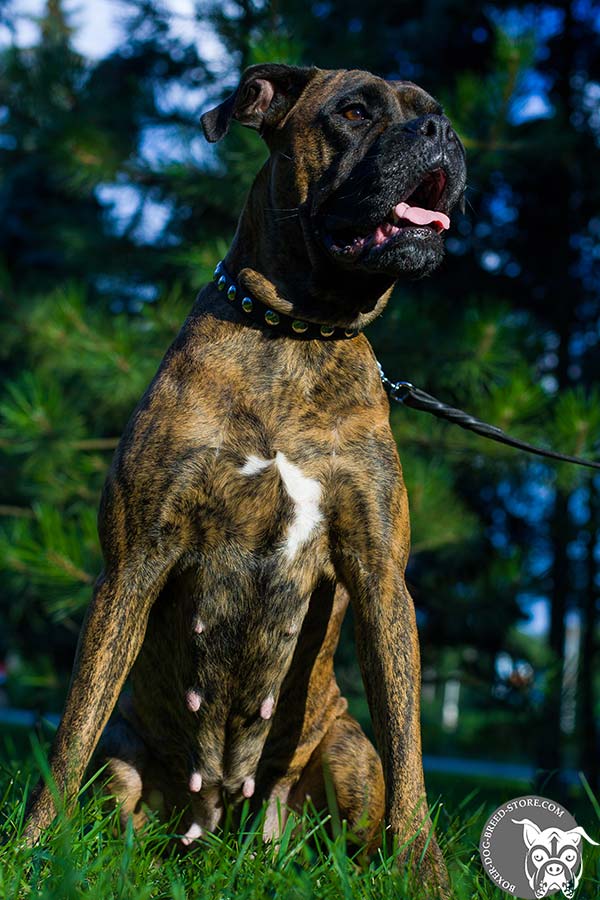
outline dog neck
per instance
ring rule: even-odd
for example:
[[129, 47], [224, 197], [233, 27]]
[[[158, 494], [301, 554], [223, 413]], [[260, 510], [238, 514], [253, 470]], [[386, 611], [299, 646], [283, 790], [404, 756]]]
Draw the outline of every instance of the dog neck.
[[311, 322], [342, 327], [361, 331], [383, 312], [396, 282], [388, 276], [342, 270], [326, 264], [323, 250], [316, 250], [313, 239], [305, 236], [306, 226], [302, 220], [302, 211], [295, 210], [289, 215], [281, 209], [265, 207], [264, 197], [273, 195], [264, 185], [264, 178], [269, 179], [270, 159], [256, 178], [240, 218], [234, 239], [224, 260], [227, 270], [244, 291], [278, 313]]

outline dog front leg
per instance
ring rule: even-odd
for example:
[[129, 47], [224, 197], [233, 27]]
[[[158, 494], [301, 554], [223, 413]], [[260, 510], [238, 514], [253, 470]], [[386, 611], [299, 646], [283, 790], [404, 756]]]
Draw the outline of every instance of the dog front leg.
[[432, 827], [428, 812], [422, 765], [420, 726], [420, 657], [414, 605], [404, 582], [403, 567], [399, 561], [394, 564], [393, 557], [377, 572], [367, 571], [356, 558], [346, 569], [346, 579], [354, 610], [358, 658], [365, 686], [384, 774], [386, 801], [386, 822], [388, 830], [403, 844], [413, 838], [405, 853], [417, 864], [425, 849], [421, 872], [431, 883], [432, 889], [446, 897], [447, 875], [443, 858], [434, 837], [429, 835]]
[[[149, 612], [163, 579], [150, 579], [148, 575], [135, 577], [130, 568], [127, 572], [110, 570], [99, 578], [81, 630], [68, 694], [62, 718], [54, 742], [50, 761], [51, 775], [58, 791], [69, 807], [76, 797], [83, 775], [102, 732], [115, 705], [124, 682], [142, 645]], [[32, 795], [24, 836], [29, 845], [37, 840], [42, 829], [50, 824], [56, 813], [54, 800], [48, 786], [41, 781]]]

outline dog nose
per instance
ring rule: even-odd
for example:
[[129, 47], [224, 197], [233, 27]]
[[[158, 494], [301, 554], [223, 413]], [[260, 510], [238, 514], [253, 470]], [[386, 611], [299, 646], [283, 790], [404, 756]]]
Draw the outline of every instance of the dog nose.
[[430, 139], [440, 141], [454, 141], [456, 136], [449, 119], [445, 115], [437, 114], [428, 114], [412, 120], [404, 125], [404, 129], [423, 136]]
[[552, 876], [556, 876], [562, 873], [562, 865], [559, 863], [551, 863], [546, 866], [546, 871]]

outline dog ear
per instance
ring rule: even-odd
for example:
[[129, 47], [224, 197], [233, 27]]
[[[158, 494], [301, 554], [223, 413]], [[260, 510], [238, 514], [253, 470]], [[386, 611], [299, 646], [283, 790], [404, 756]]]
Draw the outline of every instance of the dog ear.
[[563, 832], [564, 836], [571, 837], [574, 843], [578, 845], [581, 841], [582, 836], [590, 843], [598, 846], [598, 842], [595, 841], [589, 837], [589, 836], [581, 826], [577, 826], [577, 827], [566, 832]]
[[511, 820], [515, 824], [523, 824], [523, 837], [526, 847], [529, 849], [541, 833], [540, 828], [529, 819], [525, 819], [521, 820]]
[[297, 67], [280, 64], [257, 64], [246, 69], [236, 90], [218, 106], [202, 115], [201, 122], [206, 139], [210, 142], [216, 142], [227, 134], [232, 118], [262, 134], [266, 126], [274, 125], [281, 121], [294, 104], [304, 89], [317, 72], [316, 68]]

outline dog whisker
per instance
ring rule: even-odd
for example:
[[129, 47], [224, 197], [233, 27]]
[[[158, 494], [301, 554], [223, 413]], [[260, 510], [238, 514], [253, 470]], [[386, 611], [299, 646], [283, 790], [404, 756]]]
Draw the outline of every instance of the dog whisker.
[[477, 212], [475, 208], [471, 202], [468, 197], [465, 197], [465, 202], [474, 214], [477, 215]]

